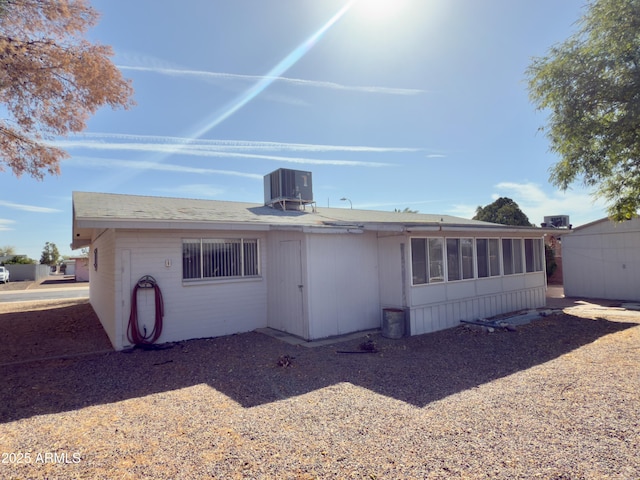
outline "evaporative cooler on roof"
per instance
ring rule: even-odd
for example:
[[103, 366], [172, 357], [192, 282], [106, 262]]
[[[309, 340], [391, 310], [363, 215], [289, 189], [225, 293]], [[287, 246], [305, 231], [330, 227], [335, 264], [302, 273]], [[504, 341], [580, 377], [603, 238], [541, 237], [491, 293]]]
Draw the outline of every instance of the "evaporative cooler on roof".
[[279, 169], [264, 176], [264, 187], [265, 205], [276, 207], [286, 210], [298, 210], [303, 209], [305, 205], [314, 203], [312, 189], [312, 183], [311, 172], [286, 169]]

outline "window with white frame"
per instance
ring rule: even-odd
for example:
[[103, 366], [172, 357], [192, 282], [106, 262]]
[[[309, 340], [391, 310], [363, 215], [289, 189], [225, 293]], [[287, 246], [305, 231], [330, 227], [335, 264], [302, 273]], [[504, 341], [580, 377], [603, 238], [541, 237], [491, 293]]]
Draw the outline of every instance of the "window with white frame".
[[543, 243], [542, 239], [524, 239], [525, 255], [526, 273], [543, 271], [544, 267], [543, 262]]
[[504, 275], [520, 274], [524, 272], [523, 265], [522, 239], [502, 239], [502, 250]]
[[183, 280], [207, 279], [249, 277], [259, 276], [259, 252], [257, 239], [231, 238], [204, 238], [200, 239], [183, 239]]
[[411, 238], [411, 245], [412, 269], [412, 277], [414, 285], [443, 282], [444, 280], [444, 251], [442, 238]]
[[446, 238], [447, 256], [447, 277], [448, 281], [453, 281], [474, 278], [473, 257], [473, 240], [470, 238]]
[[[498, 276], [540, 272], [544, 270], [544, 256], [542, 239], [503, 238], [411, 238], [411, 247], [412, 285], [420, 285], [446, 281], [449, 282], [476, 278], [480, 279]], [[446, 257], [446, 271], [444, 261]]]
[[483, 278], [500, 275], [499, 239], [495, 238], [488, 239], [486, 238], [476, 238], [477, 272], [478, 278]]

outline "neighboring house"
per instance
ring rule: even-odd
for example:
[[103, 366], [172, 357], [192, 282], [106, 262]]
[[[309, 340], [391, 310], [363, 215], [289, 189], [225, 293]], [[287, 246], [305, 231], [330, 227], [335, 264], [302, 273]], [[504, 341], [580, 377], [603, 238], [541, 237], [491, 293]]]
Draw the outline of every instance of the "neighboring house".
[[65, 275], [71, 276], [71, 275], [75, 276], [75, 267], [76, 262], [74, 258], [68, 258], [70, 259], [63, 260], [59, 266], [59, 270]]
[[[89, 247], [90, 301], [116, 350], [129, 346], [126, 333], [131, 310], [132, 293], [139, 279], [148, 274], [155, 278], [164, 298], [163, 330], [158, 343], [195, 338], [220, 336], [269, 327], [311, 340], [380, 327], [384, 309], [402, 309], [406, 313], [408, 334], [416, 335], [456, 326], [459, 322], [545, 305], [544, 229], [506, 226], [448, 216], [304, 206], [305, 210], [285, 210], [259, 204], [80, 192], [73, 192], [73, 249]], [[136, 293], [139, 322], [151, 330], [154, 316], [153, 289]]]
[[577, 228], [562, 237], [564, 284], [565, 295], [569, 297], [577, 297], [640, 301], [640, 218], [618, 223], [605, 218]]
[[75, 271], [74, 269], [75, 280], [78, 282], [88, 282], [90, 277], [89, 268], [89, 260], [87, 256], [70, 257], [72, 258], [70, 259], [75, 261]]

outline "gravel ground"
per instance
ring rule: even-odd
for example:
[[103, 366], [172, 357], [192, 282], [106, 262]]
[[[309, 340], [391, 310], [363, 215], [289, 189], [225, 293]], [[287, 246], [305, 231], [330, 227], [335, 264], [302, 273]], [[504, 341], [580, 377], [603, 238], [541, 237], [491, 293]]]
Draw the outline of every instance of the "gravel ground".
[[[640, 473], [640, 313], [614, 308], [576, 306], [511, 331], [483, 332], [468, 325], [422, 336], [392, 340], [378, 335], [322, 347], [293, 346], [258, 332], [176, 343], [162, 349], [124, 353], [108, 352], [95, 315], [85, 300], [52, 305], [0, 304], [0, 330], [5, 336], [33, 324], [30, 334], [13, 333], [0, 352], [0, 478], [112, 478], [135, 479], [245, 478], [286, 479], [337, 478], [450, 478], [639, 479]], [[338, 353], [343, 351], [362, 352], [372, 341], [376, 350], [365, 353]]]

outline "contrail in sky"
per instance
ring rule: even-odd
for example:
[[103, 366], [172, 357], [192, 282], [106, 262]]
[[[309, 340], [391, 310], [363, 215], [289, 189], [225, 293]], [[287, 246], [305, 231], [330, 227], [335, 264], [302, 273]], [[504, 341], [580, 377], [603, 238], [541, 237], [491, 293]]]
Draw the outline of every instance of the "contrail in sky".
[[318, 30], [298, 46], [256, 83], [239, 97], [221, 113], [217, 114], [212, 118], [205, 121], [202, 127], [198, 128], [190, 137], [197, 139], [217, 126], [243, 107], [257, 96], [285, 72], [298, 62], [306, 53], [310, 51], [326, 32], [344, 16], [351, 7], [355, 4], [357, 0], [352, 0], [343, 7]]
[[159, 67], [132, 66], [118, 65], [118, 68], [122, 70], [151, 72], [174, 76], [192, 76], [217, 79], [221, 79], [251, 81], [257, 80], [272, 83], [276, 81], [296, 86], [322, 88], [336, 90], [378, 94], [401, 95], [407, 96], [425, 93], [425, 90], [417, 89], [372, 86], [352, 86], [341, 84], [335, 82], [311, 80], [268, 75], [264, 76], [201, 71]]

